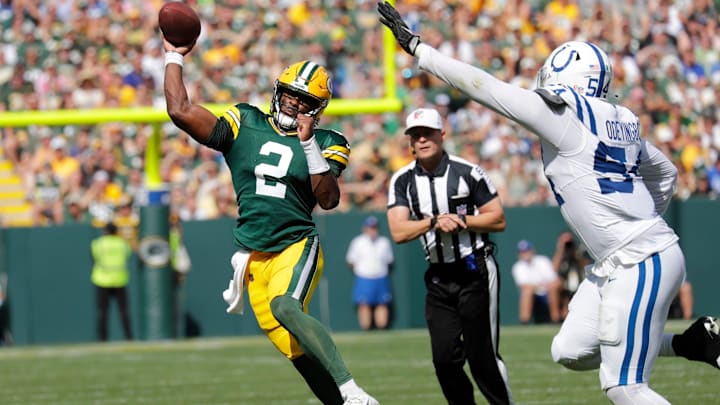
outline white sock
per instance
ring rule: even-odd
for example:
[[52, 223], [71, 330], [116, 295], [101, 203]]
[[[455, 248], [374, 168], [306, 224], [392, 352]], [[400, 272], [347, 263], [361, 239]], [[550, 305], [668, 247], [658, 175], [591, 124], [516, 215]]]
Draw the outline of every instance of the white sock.
[[364, 391], [355, 383], [354, 379], [350, 379], [350, 380], [340, 385], [339, 388], [343, 397], [344, 398], [348, 398], [347, 397], [364, 393]]

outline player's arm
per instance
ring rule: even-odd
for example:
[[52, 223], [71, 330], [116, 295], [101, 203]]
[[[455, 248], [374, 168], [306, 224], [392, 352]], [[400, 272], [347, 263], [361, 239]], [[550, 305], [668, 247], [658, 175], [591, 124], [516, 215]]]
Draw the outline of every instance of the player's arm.
[[678, 171], [675, 165], [656, 147], [647, 141], [643, 141], [643, 147], [640, 159], [641, 163], [638, 171], [653, 199], [656, 213], [661, 216], [669, 204], [676, 189], [678, 176]]
[[562, 150], [572, 150], [577, 149], [579, 138], [570, 139], [574, 145], [570, 147], [563, 146], [568, 127], [571, 123], [572, 112], [566, 108], [551, 108], [541, 96], [536, 92], [516, 86], [498, 79], [486, 71], [447, 56], [425, 44], [420, 44], [416, 51], [419, 61], [420, 68], [436, 76], [453, 87], [459, 89], [475, 101], [503, 116], [518, 123], [545, 140]]
[[183, 56], [190, 52], [193, 46], [176, 47], [163, 38], [164, 47], [166, 54], [164, 85], [167, 112], [173, 123], [179, 128], [187, 133], [194, 139], [204, 145], [208, 143], [218, 118], [211, 112], [202, 106], [190, 102], [182, 77], [182, 64]]
[[319, 174], [311, 174], [311, 181], [314, 194], [321, 208], [328, 210], [335, 208], [339, 204], [340, 194], [339, 184], [336, 177], [329, 171]]
[[336, 177], [322, 153], [313, 132], [316, 117], [300, 113], [297, 114], [298, 129], [298, 137], [305, 152], [306, 158], [308, 162], [308, 167], [311, 178], [312, 190], [321, 208], [328, 210], [335, 208], [339, 204], [340, 194], [339, 184]]
[[567, 116], [554, 114], [538, 94], [530, 90], [515, 86], [498, 79], [481, 69], [447, 56], [428, 45], [421, 43], [419, 36], [411, 31], [393, 6], [387, 2], [378, 4], [380, 22], [390, 28], [398, 43], [406, 52], [418, 58], [419, 68], [434, 75], [455, 88], [461, 91], [477, 102], [505, 117], [515, 121], [562, 150], [560, 144], [568, 123]]

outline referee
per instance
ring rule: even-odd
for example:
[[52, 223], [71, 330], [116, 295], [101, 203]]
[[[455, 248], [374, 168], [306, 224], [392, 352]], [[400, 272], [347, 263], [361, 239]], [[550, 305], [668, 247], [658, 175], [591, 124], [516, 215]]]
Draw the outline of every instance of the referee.
[[462, 405], [475, 404], [472, 383], [463, 369], [466, 360], [476, 384], [490, 404], [511, 404], [512, 400], [505, 366], [498, 352], [499, 330], [499, 274], [488, 232], [504, 231], [506, 225], [503, 208], [496, 191], [485, 172], [479, 166], [445, 152], [442, 145], [445, 134], [440, 115], [435, 109], [420, 108], [410, 113], [407, 118], [405, 132], [410, 138], [410, 145], [416, 157], [415, 161], [394, 173], [390, 183], [388, 202], [388, 220], [391, 233], [395, 243], [404, 243], [420, 237], [429, 266], [425, 274], [426, 294], [425, 315], [431, 340], [432, 358], [438, 380], [448, 403]]

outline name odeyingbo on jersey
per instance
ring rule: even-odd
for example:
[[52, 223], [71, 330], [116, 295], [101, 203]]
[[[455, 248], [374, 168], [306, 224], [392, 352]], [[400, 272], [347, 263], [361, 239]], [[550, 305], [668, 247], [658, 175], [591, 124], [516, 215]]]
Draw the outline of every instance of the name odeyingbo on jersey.
[[639, 142], [640, 138], [640, 125], [638, 121], [631, 122], [611, 120], [606, 120], [605, 126], [608, 139], [613, 141], [626, 142]]

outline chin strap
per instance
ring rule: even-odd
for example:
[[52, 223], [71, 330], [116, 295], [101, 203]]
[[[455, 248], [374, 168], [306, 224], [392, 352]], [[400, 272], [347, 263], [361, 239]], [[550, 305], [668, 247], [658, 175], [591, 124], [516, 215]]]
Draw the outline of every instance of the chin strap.
[[274, 118], [277, 125], [284, 130], [293, 130], [297, 129], [297, 120], [285, 114], [280, 111], [275, 111]]

